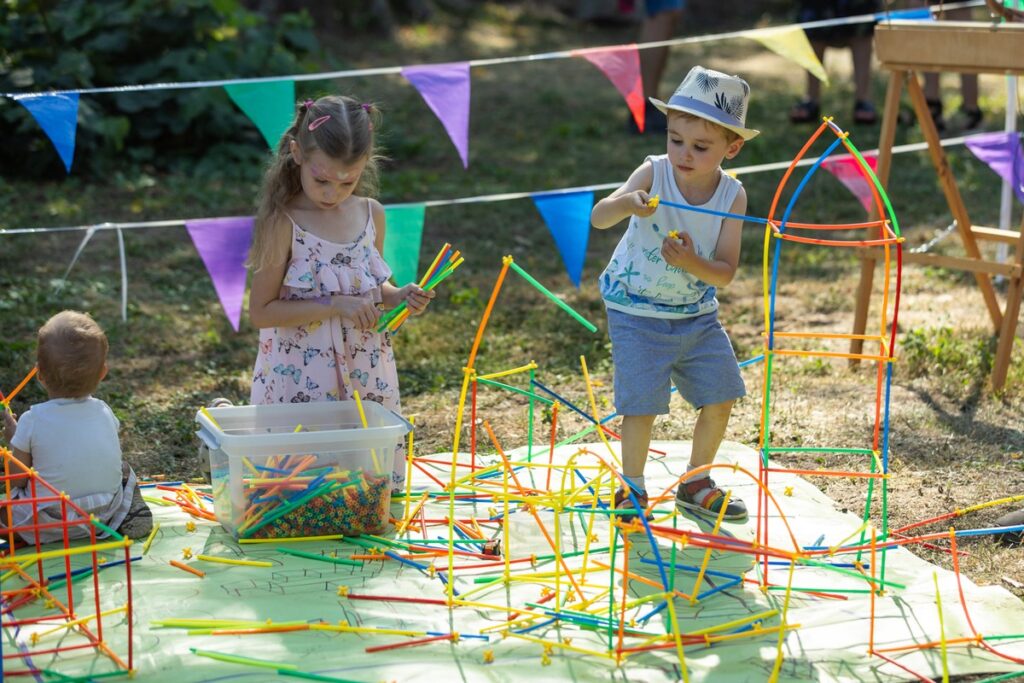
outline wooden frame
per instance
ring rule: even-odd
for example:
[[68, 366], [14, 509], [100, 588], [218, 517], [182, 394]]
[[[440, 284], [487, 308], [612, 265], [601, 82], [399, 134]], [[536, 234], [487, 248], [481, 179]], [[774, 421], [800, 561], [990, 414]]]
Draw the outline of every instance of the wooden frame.
[[[988, 24], [973, 22], [947, 22], [931, 23], [894, 21], [879, 24], [875, 30], [876, 53], [882, 65], [890, 74], [880, 135], [877, 177], [883, 186], [887, 185], [892, 162], [892, 150], [902, 91], [906, 88], [940, 183], [966, 253], [965, 257], [904, 253], [904, 260], [973, 273], [999, 339], [991, 379], [993, 389], [999, 391], [1005, 385], [1022, 298], [1024, 262], [1024, 223], [1020, 232], [973, 226], [950, 168], [917, 75], [923, 71], [945, 71], [1024, 75], [1024, 61], [1021, 57], [1021, 47], [1024, 43], [1024, 24]], [[853, 331], [855, 335], [864, 333], [872, 288], [877, 252], [862, 249], [860, 281], [858, 286]], [[990, 240], [1012, 245], [1015, 249], [1012, 263], [1002, 263], [983, 259], [977, 240]], [[1009, 280], [1004, 311], [999, 304], [992, 281], [992, 275], [1003, 275]], [[850, 346], [851, 354], [860, 354], [863, 341], [853, 339]]]

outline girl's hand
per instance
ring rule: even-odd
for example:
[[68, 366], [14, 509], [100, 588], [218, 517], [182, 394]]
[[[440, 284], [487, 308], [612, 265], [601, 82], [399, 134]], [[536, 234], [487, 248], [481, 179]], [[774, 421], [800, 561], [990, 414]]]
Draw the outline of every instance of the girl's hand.
[[410, 315], [419, 315], [423, 313], [429, 303], [436, 295], [436, 291], [433, 290], [429, 291], [424, 290], [414, 283], [411, 283], [401, 288], [401, 297], [407, 304]]
[[374, 329], [380, 316], [380, 312], [371, 294], [364, 294], [355, 296], [337, 295], [331, 297], [331, 305], [343, 319], [349, 321], [359, 329]]
[[15, 433], [17, 425], [16, 417], [9, 407], [3, 406], [0, 410], [2, 410], [4, 415], [4, 431], [5, 439], [9, 442], [11, 441]]
[[688, 265], [696, 255], [692, 238], [687, 232], [680, 232], [678, 239], [666, 238], [663, 242], [661, 250], [661, 254], [668, 264], [686, 270], [688, 269]]
[[628, 205], [631, 213], [639, 217], [647, 217], [653, 214], [658, 206], [650, 204], [651, 197], [648, 193], [642, 190], [637, 190], [623, 195], [629, 203]]

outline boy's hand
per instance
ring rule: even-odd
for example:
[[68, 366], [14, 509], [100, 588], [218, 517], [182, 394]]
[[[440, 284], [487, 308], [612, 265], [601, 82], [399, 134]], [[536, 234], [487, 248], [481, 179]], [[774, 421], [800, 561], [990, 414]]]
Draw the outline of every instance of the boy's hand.
[[4, 419], [4, 433], [6, 441], [9, 443], [12, 439], [16, 430], [17, 425], [17, 421], [15, 416], [8, 406], [2, 406], [0, 409], [3, 413]]
[[696, 256], [694, 249], [693, 240], [687, 232], [680, 232], [677, 239], [668, 238], [664, 240], [662, 245], [661, 254], [668, 264], [686, 270], [688, 265]]
[[642, 190], [638, 190], [622, 195], [628, 202], [629, 209], [632, 214], [642, 218], [651, 216], [657, 210], [657, 202], [652, 202], [651, 197], [648, 193]]
[[424, 290], [414, 283], [410, 283], [401, 289], [401, 297], [407, 304], [410, 315], [419, 315], [423, 313], [429, 303], [436, 295], [436, 291], [433, 290], [429, 291]]

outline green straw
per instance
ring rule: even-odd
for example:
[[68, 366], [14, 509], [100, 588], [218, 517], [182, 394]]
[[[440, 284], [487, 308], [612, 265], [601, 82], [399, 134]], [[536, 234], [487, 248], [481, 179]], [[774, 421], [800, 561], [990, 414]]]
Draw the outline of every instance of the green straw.
[[298, 668], [296, 665], [292, 664], [272, 662], [267, 660], [256, 659], [248, 657], [193, 648], [189, 648], [192, 653], [198, 656], [206, 657], [212, 659], [225, 662], [272, 669], [277, 670], [294, 670]]
[[285, 554], [308, 559], [358, 567], [362, 567], [364, 563], [344, 558], [333, 557], [279, 547], [275, 551]]
[[355, 681], [306, 672], [296, 670], [284, 669], [280, 669], [276, 672], [282, 676], [294, 677], [309, 680], [330, 682], [333, 683], [360, 683]]
[[267, 524], [278, 519], [288, 513], [305, 504], [317, 496], [326, 494], [338, 488], [343, 488], [335, 482], [329, 482], [294, 501], [281, 505], [262, 519], [261, 521], [249, 528], [240, 536], [244, 538], [248, 537]]
[[509, 259], [510, 267], [537, 289], [560, 307], [591, 332], [596, 332], [597, 328], [551, 292], [514, 262], [510, 257]]
[[119, 533], [105, 524], [99, 521], [98, 519], [93, 518], [89, 520], [93, 525], [99, 528], [115, 539], [118, 540], [124, 540], [124, 536]]
[[[407, 302], [403, 301], [400, 304], [385, 314], [378, 320], [377, 331], [380, 332], [384, 330], [392, 320], [406, 310], [407, 306]], [[428, 292], [433, 289], [454, 272], [455, 267], [450, 265], [432, 278], [423, 289]]]

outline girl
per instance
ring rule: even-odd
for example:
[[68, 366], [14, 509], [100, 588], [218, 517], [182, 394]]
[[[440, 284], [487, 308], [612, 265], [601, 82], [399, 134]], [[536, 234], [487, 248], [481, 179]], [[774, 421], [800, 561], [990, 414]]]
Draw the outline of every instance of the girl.
[[[279, 142], [276, 155], [264, 177], [249, 265], [253, 270], [249, 308], [252, 324], [260, 329], [260, 341], [251, 393], [251, 404], [351, 399], [356, 390], [361, 398], [376, 401], [400, 413], [397, 372], [389, 333], [375, 332], [381, 309], [390, 309], [405, 301], [413, 315], [422, 313], [434, 295], [411, 283], [398, 288], [389, 282], [391, 271], [381, 256], [385, 235], [385, 216], [382, 204], [368, 197], [376, 188], [378, 158], [374, 148], [374, 132], [380, 117], [375, 107], [344, 96], [328, 96], [300, 103], [294, 120]], [[392, 486], [400, 488], [404, 480], [403, 459], [396, 456]]]

